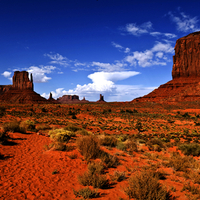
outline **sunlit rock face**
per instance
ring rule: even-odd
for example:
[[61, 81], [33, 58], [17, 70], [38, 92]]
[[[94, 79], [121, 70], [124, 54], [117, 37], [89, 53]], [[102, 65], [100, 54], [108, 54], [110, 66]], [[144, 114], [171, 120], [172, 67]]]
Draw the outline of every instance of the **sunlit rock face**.
[[12, 87], [16, 89], [22, 90], [27, 89], [29, 89], [33, 91], [33, 80], [32, 75], [31, 73], [31, 77], [29, 80], [29, 73], [25, 71], [16, 71], [14, 72], [13, 81], [13, 85]]
[[200, 32], [196, 32], [188, 35], [177, 40], [175, 47], [175, 54], [173, 58], [173, 66], [172, 75], [173, 79], [181, 77], [200, 77]]
[[138, 102], [161, 102], [165, 103], [170, 102], [193, 101], [200, 101], [200, 32], [196, 32], [188, 35], [177, 40], [175, 47], [175, 54], [173, 58], [172, 80], [160, 86], [149, 94], [139, 98], [132, 100]]

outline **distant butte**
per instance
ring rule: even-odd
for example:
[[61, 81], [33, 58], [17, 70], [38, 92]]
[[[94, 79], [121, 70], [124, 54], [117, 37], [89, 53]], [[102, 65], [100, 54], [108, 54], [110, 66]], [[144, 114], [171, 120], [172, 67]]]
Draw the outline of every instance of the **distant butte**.
[[13, 84], [11, 85], [1, 85], [0, 88], [0, 102], [9, 103], [48, 103], [48, 101], [44, 98], [40, 96], [40, 95], [33, 91], [34, 86], [33, 85], [33, 78], [31, 73], [30, 78], [29, 80], [29, 73], [25, 71], [15, 71], [14, 73], [13, 80]]
[[191, 101], [195, 101], [200, 100], [200, 32], [195, 32], [181, 38], [176, 41], [175, 50], [175, 54], [173, 57], [173, 61], [172, 80], [162, 85], [147, 95], [135, 99], [131, 102], [172, 102]]

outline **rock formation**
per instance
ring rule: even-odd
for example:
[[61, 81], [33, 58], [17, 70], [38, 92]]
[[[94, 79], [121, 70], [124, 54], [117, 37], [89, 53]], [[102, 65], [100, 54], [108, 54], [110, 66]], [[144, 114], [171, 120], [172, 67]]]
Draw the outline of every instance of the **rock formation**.
[[13, 81], [13, 85], [12, 87], [16, 89], [23, 90], [27, 89], [30, 90], [34, 91], [33, 90], [33, 80], [32, 75], [31, 73], [31, 78], [29, 81], [28, 72], [24, 71], [20, 72], [21, 71], [16, 71], [14, 72]]
[[187, 36], [181, 38], [177, 40], [175, 47], [175, 54], [173, 57], [173, 66], [172, 75], [173, 79], [181, 77], [200, 77], [200, 32], [194, 32], [196, 33], [192, 33]]
[[15, 72], [14, 73], [13, 80], [13, 84], [12, 85], [4, 86], [0, 87], [0, 102], [9, 103], [48, 103], [48, 101], [44, 98], [40, 96], [40, 95], [33, 91], [33, 79], [31, 74], [30, 79], [30, 81], [28, 75], [29, 75], [28, 72], [24, 71], [21, 72], [17, 71]]
[[48, 102], [53, 103], [58, 103], [57, 100], [55, 100], [52, 96], [52, 94], [51, 91], [49, 97]]
[[81, 100], [79, 100], [79, 96], [75, 95], [62, 95], [64, 96], [60, 97], [57, 99], [58, 103], [63, 103], [61, 104], [70, 103], [77, 103]]
[[143, 102], [147, 101], [154, 102], [168, 102], [189, 101], [193, 101], [200, 100], [200, 32], [196, 32], [188, 35], [177, 40], [175, 47], [175, 54], [173, 57], [173, 64], [172, 77], [173, 79], [165, 84], [161, 85], [158, 89], [156, 89], [147, 95], [139, 98], [134, 99], [133, 102]]
[[100, 95], [100, 99], [96, 102], [105, 102], [104, 99], [104, 97], [101, 93]]

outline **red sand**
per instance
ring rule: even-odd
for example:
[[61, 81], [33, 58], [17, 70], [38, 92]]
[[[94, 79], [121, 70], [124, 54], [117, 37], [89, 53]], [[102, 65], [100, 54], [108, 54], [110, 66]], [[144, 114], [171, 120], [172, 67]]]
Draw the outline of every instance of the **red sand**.
[[[10, 133], [11, 138], [16, 138], [11, 140], [12, 141], [18, 144], [11, 146], [0, 145], [0, 153], [7, 157], [3, 160], [0, 160], [0, 199], [5, 200], [21, 200], [25, 199], [36, 200], [54, 200], [75, 199], [75, 195], [73, 193], [73, 189], [77, 190], [84, 187], [78, 184], [77, 175], [82, 173], [86, 170], [87, 166], [86, 162], [81, 160], [82, 156], [75, 150], [69, 152], [49, 151], [45, 151], [44, 145], [50, 143], [50, 139], [46, 136], [38, 135], [35, 133], [30, 134]], [[106, 189], [105, 190], [99, 189], [100, 197], [95, 199], [117, 199], [120, 197], [127, 198], [121, 187], [124, 183], [124, 182], [119, 183], [112, 188]], [[79, 157], [75, 159], [71, 159], [67, 156], [75, 152]], [[55, 174], [51, 174], [55, 170], [59, 172]]]

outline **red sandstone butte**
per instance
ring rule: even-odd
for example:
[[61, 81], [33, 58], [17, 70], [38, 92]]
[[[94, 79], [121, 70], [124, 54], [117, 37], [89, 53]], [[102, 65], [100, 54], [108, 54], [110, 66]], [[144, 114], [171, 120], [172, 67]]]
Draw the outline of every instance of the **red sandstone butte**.
[[173, 61], [172, 80], [162, 85], [147, 95], [135, 99], [131, 102], [170, 102], [191, 101], [195, 101], [200, 100], [200, 32], [196, 32], [188, 35], [177, 40], [175, 47], [175, 54], [173, 57]]
[[29, 73], [25, 71], [20, 71], [22, 72], [16, 71], [14, 73], [13, 79], [13, 83], [12, 85], [8, 85], [2, 86], [0, 88], [0, 97], [0, 102], [9, 103], [48, 103], [48, 101], [44, 98], [40, 96], [40, 95], [33, 91], [33, 78], [31, 73], [30, 78], [29, 80]]

